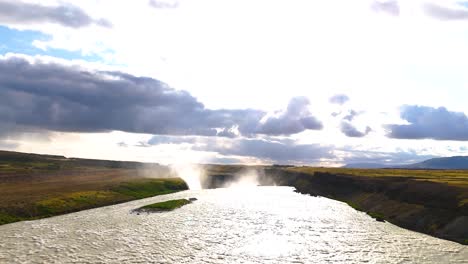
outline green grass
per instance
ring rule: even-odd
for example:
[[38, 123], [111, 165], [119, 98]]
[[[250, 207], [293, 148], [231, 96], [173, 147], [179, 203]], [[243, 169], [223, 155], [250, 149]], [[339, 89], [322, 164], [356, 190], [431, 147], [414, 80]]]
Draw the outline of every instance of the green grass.
[[167, 194], [183, 190], [187, 190], [189, 188], [184, 181], [180, 179], [152, 179], [150, 180], [146, 179], [144, 180], [131, 182], [127, 182], [120, 185], [118, 187], [112, 188], [112, 191], [124, 195], [132, 197], [136, 199], [140, 199], [154, 196], [158, 195]]
[[173, 200], [162, 202], [152, 204], [141, 207], [136, 210], [143, 211], [170, 211], [191, 203], [189, 200], [185, 199], [179, 199], [177, 200]]
[[385, 220], [385, 216], [383, 214], [375, 212], [367, 212], [367, 214], [378, 221], [383, 221]]
[[107, 189], [100, 187], [100, 190], [92, 190], [68, 192], [64, 192], [57, 194], [52, 194], [45, 198], [40, 199], [37, 201], [24, 201], [20, 203], [4, 207], [0, 212], [0, 225], [25, 220], [30, 220], [43, 218], [53, 216], [104, 206], [165, 194], [172, 193], [188, 189], [188, 187], [183, 180], [174, 178], [160, 179], [151, 179], [137, 178], [131, 181], [121, 183], [114, 187]]
[[50, 216], [62, 214], [81, 210], [91, 208], [122, 202], [128, 200], [128, 198], [118, 193], [110, 191], [85, 191], [81, 192], [75, 192], [57, 197], [49, 198], [51, 199], [42, 200], [36, 203], [38, 214], [38, 216]]
[[6, 224], [23, 220], [25, 220], [20, 217], [18, 217], [13, 215], [7, 214], [9, 213], [0, 212], [0, 225]]
[[355, 203], [350, 201], [345, 201], [349, 206], [358, 211], [360, 211], [364, 212], [370, 216], [378, 221], [384, 221], [386, 217], [383, 214], [375, 212], [369, 212], [365, 211], [362, 207]]
[[359, 211], [363, 211], [363, 209], [357, 204], [349, 201], [345, 202], [351, 207], [356, 210]]

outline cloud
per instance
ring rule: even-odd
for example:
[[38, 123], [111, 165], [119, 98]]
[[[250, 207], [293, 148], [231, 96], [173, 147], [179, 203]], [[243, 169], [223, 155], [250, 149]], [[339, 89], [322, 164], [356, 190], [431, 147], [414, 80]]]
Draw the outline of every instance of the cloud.
[[177, 8], [179, 6], [179, 2], [177, 1], [171, 0], [173, 1], [162, 0], [164, 1], [156, 0], [150, 0], [149, 3], [150, 6], [154, 8], [163, 9]]
[[[212, 152], [217, 153], [220, 158], [232, 159], [258, 159], [268, 163], [287, 164], [306, 164], [320, 166], [327, 165], [358, 163], [378, 163], [391, 165], [406, 164], [418, 162], [435, 157], [434, 155], [421, 154], [422, 152], [417, 150], [411, 149], [404, 150], [398, 149], [392, 152], [388, 152], [373, 150], [360, 150], [353, 146], [337, 147], [332, 145], [310, 144], [301, 144], [296, 141], [291, 139], [275, 138], [251, 139], [253, 138], [222, 138], [191, 136], [181, 137], [158, 135], [154, 135], [145, 145], [153, 147], [164, 144], [184, 145], [183, 150], [188, 148], [193, 151]], [[216, 162], [223, 162], [219, 160]]]
[[344, 104], [348, 101], [349, 101], [349, 97], [347, 95], [343, 94], [337, 94], [329, 98], [329, 102], [333, 104], [343, 105]]
[[46, 6], [37, 4], [21, 2], [22, 1], [8, 1], [0, 0], [0, 23], [7, 24], [26, 24], [49, 23], [59, 24], [66, 27], [77, 28], [89, 26], [92, 24], [96, 24], [105, 27], [112, 27], [111, 23], [104, 19], [98, 19], [96, 20], [90, 17], [85, 11], [78, 7], [70, 4], [64, 4], [56, 6]]
[[318, 144], [297, 144], [291, 140], [272, 141], [265, 139], [239, 139], [230, 141], [231, 144], [208, 144], [204, 146], [195, 146], [193, 150], [206, 151], [212, 151], [223, 155], [232, 156], [230, 155], [252, 157], [269, 160], [279, 163], [297, 162], [316, 163], [325, 158], [333, 158], [330, 147], [325, 147]]
[[[352, 123], [353, 120], [358, 116], [364, 112], [360, 111], [360, 112], [350, 109], [347, 114], [343, 114], [345, 116], [342, 116], [340, 125], [340, 129], [342, 133], [349, 137], [363, 137], [369, 134], [372, 130], [368, 125], [364, 131], [362, 131], [358, 130]], [[333, 113], [331, 116], [336, 117], [342, 114], [342, 111], [338, 113]]]
[[19, 144], [14, 142], [5, 141], [1, 141], [0, 139], [0, 150], [14, 150], [18, 148], [19, 146]]
[[[34, 141], [38, 141], [47, 142], [51, 140], [50, 132], [39, 128], [25, 126], [19, 125], [14, 122], [0, 122], [0, 140], [18, 140], [25, 139]], [[3, 108], [0, 105], [0, 112]]]
[[231, 139], [227, 138], [199, 137], [184, 137], [162, 136], [153, 136], [146, 144], [154, 146], [164, 144], [190, 144], [192, 150], [196, 151], [215, 152], [224, 156], [237, 156], [260, 159], [276, 163], [318, 163], [323, 159], [332, 159], [336, 156], [332, 153], [333, 148], [330, 146], [326, 146], [318, 144], [298, 144], [296, 141], [288, 139], [282, 139], [266, 138], [262, 139], [242, 138]]
[[[417, 9], [421, 9], [426, 15], [436, 19], [443, 20], [464, 20], [468, 19], [468, 8], [466, 8], [466, 4], [462, 2], [448, 1], [442, 5], [438, 4], [433, 1], [422, 1], [417, 5]], [[388, 14], [394, 16], [399, 16], [401, 12], [401, 7], [399, 1], [395, 0], [374, 0], [371, 5], [371, 8], [376, 12], [380, 12]]]
[[393, 0], [382, 1], [380, 0], [377, 1], [377, 0], [372, 2], [371, 7], [374, 11], [386, 13], [393, 16], [399, 16], [400, 12], [400, 8], [398, 2], [399, 1]]
[[437, 5], [433, 3], [429, 2], [423, 4], [422, 8], [426, 14], [437, 19], [444, 20], [464, 20], [468, 19], [468, 10], [465, 6], [460, 5], [449, 7]]
[[424, 106], [409, 105], [402, 107], [400, 115], [402, 119], [406, 120], [409, 124], [394, 124], [386, 125], [385, 127], [388, 131], [387, 136], [391, 138], [404, 139], [426, 139], [445, 140], [468, 141], [468, 118], [464, 113], [448, 111], [445, 107], [436, 108]]
[[354, 147], [346, 147], [339, 149], [340, 153], [342, 151], [344, 155], [337, 154], [337, 161], [340, 161], [345, 164], [371, 163], [375, 163], [387, 165], [391, 166], [394, 165], [410, 164], [420, 162], [432, 158], [437, 157], [433, 155], [422, 154], [418, 151], [412, 149], [404, 150], [397, 150], [393, 152], [376, 151], [366, 150], [358, 150]]
[[307, 130], [321, 130], [323, 127], [322, 123], [311, 114], [308, 108], [311, 102], [305, 97], [296, 97], [291, 99], [286, 110], [284, 111], [278, 112], [274, 115], [268, 117], [260, 123], [260, 126], [254, 131], [259, 134], [276, 135], [282, 135], [295, 134]]
[[363, 133], [360, 131], [350, 123], [346, 121], [342, 121], [340, 127], [342, 133], [349, 137], [363, 137], [370, 133], [372, 130], [368, 125]]
[[127, 146], [129, 145], [124, 142], [119, 142], [118, 141], [117, 146], [122, 147], [126, 147], [124, 148], [129, 147]]
[[347, 115], [343, 117], [343, 120], [346, 120], [350, 122], [353, 121], [354, 118], [360, 114], [360, 113], [357, 112], [357, 111], [350, 109], [352, 110], [349, 110]]
[[188, 92], [175, 90], [164, 83], [152, 78], [138, 77], [121, 72], [97, 71], [88, 71], [79, 67], [37, 61], [33, 63], [18, 57], [9, 57], [0, 60], [0, 124], [14, 124], [18, 126], [55, 131], [78, 132], [95, 132], [120, 131], [166, 135], [194, 135], [236, 137], [242, 134], [252, 136], [259, 134], [272, 135], [288, 135], [301, 132], [308, 129], [321, 129], [321, 123], [311, 115], [307, 108], [310, 102], [305, 98], [293, 98], [285, 111], [281, 111], [277, 116], [267, 117], [265, 112], [252, 109], [222, 109], [214, 110], [208, 109]]

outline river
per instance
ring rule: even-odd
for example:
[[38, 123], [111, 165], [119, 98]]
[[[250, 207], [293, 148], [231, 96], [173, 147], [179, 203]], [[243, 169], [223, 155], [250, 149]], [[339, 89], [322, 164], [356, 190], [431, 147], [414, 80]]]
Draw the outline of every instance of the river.
[[[468, 263], [468, 247], [403, 229], [388, 223], [378, 222], [361, 212], [357, 212], [346, 204], [325, 198], [296, 194], [291, 187], [250, 187], [239, 188], [187, 191], [161, 196], [39, 220], [16, 223], [0, 226], [0, 263]], [[171, 199], [197, 197], [197, 201], [174, 211], [164, 213], [140, 214], [130, 213], [133, 209], [152, 203]]]

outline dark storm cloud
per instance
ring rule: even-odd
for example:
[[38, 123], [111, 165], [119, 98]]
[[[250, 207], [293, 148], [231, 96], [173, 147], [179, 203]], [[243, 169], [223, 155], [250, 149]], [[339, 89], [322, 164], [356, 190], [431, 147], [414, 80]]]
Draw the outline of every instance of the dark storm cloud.
[[224, 138], [194, 137], [155, 136], [148, 141], [148, 144], [153, 146], [163, 144], [192, 144], [191, 149], [197, 151], [215, 152], [224, 156], [237, 156], [255, 158], [271, 161], [277, 163], [318, 163], [322, 159], [330, 159], [335, 158], [331, 146], [325, 146], [317, 144], [297, 144], [297, 141], [286, 139], [274, 139], [270, 138], [260, 139], [238, 138], [234, 139]]
[[329, 102], [333, 104], [337, 104], [342, 105], [349, 101], [349, 97], [347, 95], [343, 94], [338, 94], [329, 98]]
[[386, 1], [373, 1], [371, 5], [371, 7], [374, 11], [378, 12], [382, 12], [393, 16], [399, 16], [400, 12], [400, 8], [398, 2], [395, 0], [388, 0]]
[[409, 124], [392, 124], [384, 126], [388, 129], [388, 137], [400, 139], [426, 139], [445, 140], [468, 141], [468, 118], [463, 112], [452, 112], [443, 107], [436, 108], [423, 106], [403, 106], [400, 114], [401, 118], [409, 122]]
[[[208, 109], [187, 92], [175, 90], [155, 79], [135, 76], [119, 72], [94, 72], [84, 71], [80, 68], [56, 64], [30, 63], [23, 58], [12, 57], [12, 58], [0, 60], [0, 123], [56, 131], [91, 132], [100, 132], [116, 130], [129, 132], [171, 135], [194, 135], [235, 137], [237, 132], [251, 136], [258, 134], [289, 134], [298, 133], [308, 129], [318, 129], [321, 125], [305, 108], [309, 103], [304, 99], [293, 98], [286, 111], [277, 118], [266, 118], [266, 122], [260, 122], [267, 113], [253, 109], [231, 110], [212, 110]], [[285, 122], [283, 127], [279, 122]]]
[[426, 14], [432, 17], [442, 20], [464, 20], [468, 19], [468, 9], [465, 7], [461, 5], [458, 7], [446, 7], [437, 5], [433, 3], [427, 3], [423, 4], [423, 9]]
[[8, 1], [0, 0], [0, 23], [5, 24], [26, 24], [49, 23], [59, 24], [67, 27], [76, 28], [88, 26], [92, 24], [96, 24], [101, 26], [108, 27], [112, 26], [110, 22], [104, 19], [98, 19], [96, 20], [90, 17], [85, 11], [78, 7], [70, 4], [65, 4], [57, 6], [45, 6], [37, 4], [21, 2], [22, 1]]
[[257, 158], [267, 161], [280, 164], [318, 164], [321, 162], [336, 162], [345, 164], [358, 163], [375, 163], [393, 165], [408, 164], [418, 162], [435, 157], [431, 155], [421, 155], [417, 150], [404, 150], [398, 149], [393, 152], [387, 152], [368, 150], [359, 150], [354, 147], [344, 147], [338, 148], [332, 145], [308, 144], [300, 144], [296, 141], [289, 139], [267, 138], [259, 139], [239, 138], [233, 139], [225, 138], [203, 137], [194, 136], [182, 137], [156, 135], [144, 144], [150, 146], [155, 146], [163, 144], [189, 144], [191, 150], [213, 152], [220, 154], [225, 158]]
[[[7, 122], [0, 122], [0, 140], [11, 140], [26, 139], [36, 141], [50, 141], [50, 132], [42, 129], [33, 127], [18, 125], [17, 123]], [[2, 110], [2, 106], [0, 106], [0, 111]]]
[[340, 127], [342, 133], [349, 137], [363, 137], [370, 133], [373, 130], [369, 127], [366, 127], [365, 131], [360, 131], [350, 123], [346, 121], [342, 121]]
[[331, 147], [328, 147], [317, 144], [296, 144], [292, 141], [273, 141], [262, 139], [242, 139], [240, 140], [235, 140], [231, 145], [215, 144], [208, 145], [204, 147], [195, 147], [194, 150], [199, 150], [212, 151], [224, 155], [243, 156], [247, 156], [270, 160], [279, 163], [303, 162], [308, 163], [316, 163], [320, 161], [320, 159], [329, 159], [334, 158]]
[[308, 109], [310, 104], [309, 100], [304, 97], [296, 97], [291, 99], [286, 110], [275, 115], [267, 118], [258, 126], [255, 132], [260, 134], [275, 135], [284, 135], [295, 134], [307, 130], [321, 130], [323, 127], [322, 123], [313, 116]]

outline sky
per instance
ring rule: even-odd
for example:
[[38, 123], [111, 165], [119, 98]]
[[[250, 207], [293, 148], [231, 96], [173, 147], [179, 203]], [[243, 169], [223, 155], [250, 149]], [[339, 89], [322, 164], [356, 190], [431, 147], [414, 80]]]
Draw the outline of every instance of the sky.
[[205, 163], [288, 164], [322, 166], [340, 166], [352, 163], [406, 164], [441, 156], [467, 155], [468, 150], [468, 73], [468, 1], [437, 0], [322, 0], [313, 1], [303, 0], [145, 0], [123, 1], [87, 0], [76, 1], [56, 0], [18, 1], [0, 0], [0, 149], [25, 152], [55, 154], [73, 157], [142, 161], [164, 163]]

